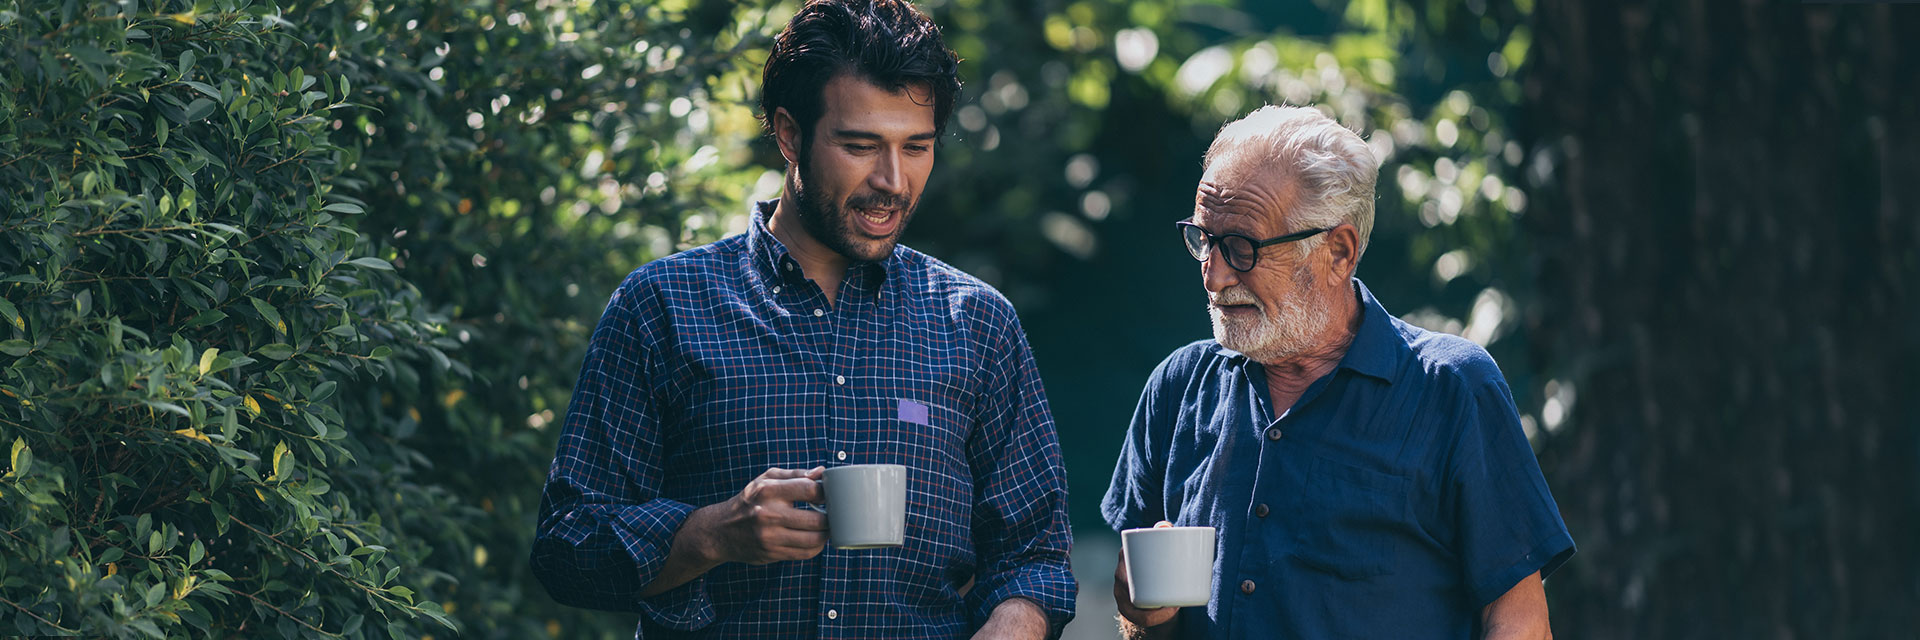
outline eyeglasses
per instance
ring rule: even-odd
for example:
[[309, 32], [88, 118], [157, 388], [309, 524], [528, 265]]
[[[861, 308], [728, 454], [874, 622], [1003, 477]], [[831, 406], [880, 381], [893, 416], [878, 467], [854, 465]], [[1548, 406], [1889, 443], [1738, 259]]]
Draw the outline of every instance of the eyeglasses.
[[1266, 247], [1305, 239], [1332, 230], [1328, 228], [1310, 229], [1262, 240], [1255, 240], [1251, 237], [1235, 233], [1214, 234], [1189, 221], [1180, 221], [1175, 224], [1180, 228], [1187, 251], [1198, 261], [1205, 261], [1213, 249], [1217, 248], [1230, 267], [1240, 272], [1250, 272], [1257, 262], [1259, 249]]

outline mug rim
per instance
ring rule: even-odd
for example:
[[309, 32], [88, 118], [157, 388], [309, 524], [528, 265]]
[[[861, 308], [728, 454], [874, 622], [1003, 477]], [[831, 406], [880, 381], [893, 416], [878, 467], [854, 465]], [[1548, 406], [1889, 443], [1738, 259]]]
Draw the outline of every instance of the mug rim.
[[1175, 526], [1171, 527], [1154, 527], [1132, 528], [1121, 531], [1123, 536], [1139, 532], [1170, 531], [1189, 531], [1206, 530], [1210, 531], [1215, 530], [1215, 527], [1209, 526]]

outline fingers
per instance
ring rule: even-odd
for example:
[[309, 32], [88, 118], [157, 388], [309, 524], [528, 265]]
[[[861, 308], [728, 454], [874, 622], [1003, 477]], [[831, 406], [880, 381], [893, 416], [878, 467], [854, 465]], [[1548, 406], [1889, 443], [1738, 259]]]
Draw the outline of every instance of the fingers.
[[743, 493], [750, 501], [761, 503], [779, 500], [790, 502], [823, 502], [826, 497], [818, 479], [825, 472], [823, 467], [805, 470], [791, 470], [774, 467], [770, 469], [750, 483]]
[[759, 550], [749, 562], [751, 564], [765, 564], [775, 562], [803, 560], [815, 557], [823, 552], [828, 541], [827, 535], [823, 532], [804, 531], [776, 528], [770, 528], [759, 531]]
[[824, 502], [824, 493], [818, 481], [802, 477], [789, 479], [757, 479], [750, 486], [750, 500], [761, 504], [803, 502]]
[[769, 512], [770, 522], [777, 526], [798, 531], [819, 532], [824, 532], [828, 530], [828, 519], [826, 515], [814, 510], [794, 508], [786, 508]]
[[802, 478], [819, 479], [824, 473], [824, 466], [817, 466], [810, 469], [786, 469], [778, 467], [772, 467], [758, 477], [764, 479], [795, 479]]

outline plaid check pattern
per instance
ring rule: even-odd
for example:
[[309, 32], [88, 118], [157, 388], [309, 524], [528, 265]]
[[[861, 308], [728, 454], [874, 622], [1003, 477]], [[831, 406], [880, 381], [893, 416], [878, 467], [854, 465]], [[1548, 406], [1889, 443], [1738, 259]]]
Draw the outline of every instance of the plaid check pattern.
[[[831, 306], [765, 226], [775, 201], [758, 202], [748, 233], [649, 263], [629, 276], [612, 297], [593, 335], [543, 496], [531, 567], [555, 598], [570, 605], [643, 613], [635, 637], [818, 638], [964, 638], [1008, 597], [1026, 597], [1044, 608], [1056, 634], [1072, 616], [1076, 587], [1067, 562], [1071, 544], [1062, 456], [1041, 381], [1013, 307], [997, 291], [957, 269], [901, 245], [882, 263], [855, 263]], [[828, 550], [810, 560], [755, 566], [727, 563], [674, 590], [643, 600], [638, 594], [661, 568], [678, 527], [693, 509], [727, 500], [769, 467], [804, 468], [863, 463], [899, 463], [909, 467], [906, 541], [899, 549]]]

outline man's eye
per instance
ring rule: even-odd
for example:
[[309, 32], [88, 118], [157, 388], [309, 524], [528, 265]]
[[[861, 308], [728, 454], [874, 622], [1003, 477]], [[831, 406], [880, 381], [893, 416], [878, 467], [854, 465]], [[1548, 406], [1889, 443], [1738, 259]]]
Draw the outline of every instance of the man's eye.
[[930, 148], [924, 145], [911, 145], [906, 148], [911, 153], [919, 154], [927, 152]]
[[875, 147], [871, 145], [844, 145], [850, 151], [858, 153], [864, 153], [873, 151]]

